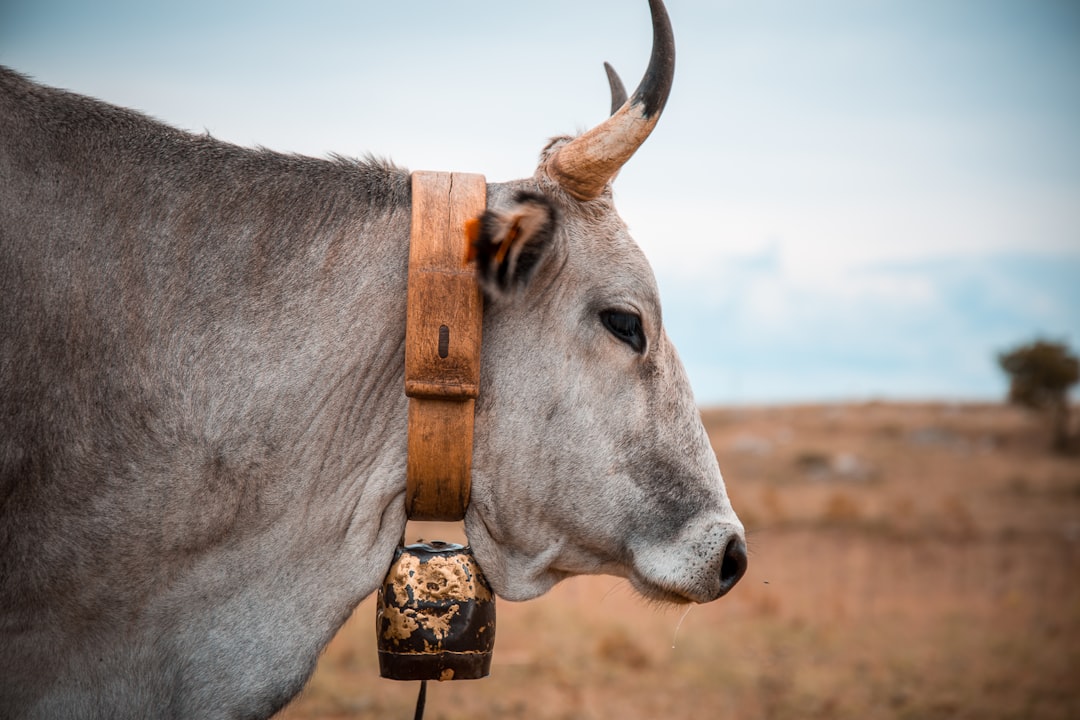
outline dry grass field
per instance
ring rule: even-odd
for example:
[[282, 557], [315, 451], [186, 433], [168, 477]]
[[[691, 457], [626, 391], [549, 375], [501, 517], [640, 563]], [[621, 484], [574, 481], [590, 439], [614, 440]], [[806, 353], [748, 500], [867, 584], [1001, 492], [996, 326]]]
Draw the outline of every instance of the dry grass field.
[[[572, 579], [537, 601], [500, 604], [492, 676], [482, 680], [429, 684], [427, 719], [471, 718], [731, 718], [739, 720], [786, 718], [1017, 718], [1080, 718], [1080, 458], [1052, 456], [1039, 418], [1003, 405], [873, 404], [709, 410], [703, 413], [735, 506], [749, 529], [750, 570], [730, 596], [708, 606], [656, 607], [637, 598], [625, 582], [607, 577]], [[364, 602], [326, 651], [307, 689], [280, 718], [411, 718], [418, 684], [379, 679], [374, 644], [374, 610], [372, 598]], [[415, 530], [429, 538], [452, 533], [423, 526]]]

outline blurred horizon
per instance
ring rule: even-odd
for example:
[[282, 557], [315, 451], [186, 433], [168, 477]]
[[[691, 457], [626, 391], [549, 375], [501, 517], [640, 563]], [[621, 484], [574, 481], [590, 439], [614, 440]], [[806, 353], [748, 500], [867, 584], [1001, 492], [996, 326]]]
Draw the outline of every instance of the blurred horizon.
[[[1067, 0], [825, 1], [819, 3], [668, 0], [678, 48], [675, 86], [663, 120], [615, 182], [617, 207], [656, 270], [668, 331], [682, 356], [702, 406], [888, 400], [1002, 401], [1008, 388], [996, 354], [1040, 337], [1080, 347], [1080, 5]], [[65, 0], [0, 0], [0, 63], [49, 84], [140, 110], [175, 126], [240, 144], [318, 156], [375, 154], [409, 168], [484, 172], [492, 182], [530, 175], [546, 138], [591, 127], [605, 117], [609, 98], [601, 62], [610, 60], [633, 88], [648, 61], [650, 34], [647, 2], [448, 3], [245, 2], [166, 5], [110, 0], [91, 5]]]

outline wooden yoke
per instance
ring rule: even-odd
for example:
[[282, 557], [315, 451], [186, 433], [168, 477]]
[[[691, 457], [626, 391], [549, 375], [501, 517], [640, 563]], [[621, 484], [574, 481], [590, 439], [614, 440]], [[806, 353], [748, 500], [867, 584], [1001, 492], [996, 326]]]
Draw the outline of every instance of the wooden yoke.
[[409, 397], [406, 508], [410, 520], [462, 520], [470, 497], [474, 404], [479, 392], [482, 298], [472, 267], [466, 264], [466, 222], [482, 214], [486, 207], [486, 180], [481, 174], [417, 172], [412, 174], [412, 212], [409, 260], [405, 362], [405, 394]]

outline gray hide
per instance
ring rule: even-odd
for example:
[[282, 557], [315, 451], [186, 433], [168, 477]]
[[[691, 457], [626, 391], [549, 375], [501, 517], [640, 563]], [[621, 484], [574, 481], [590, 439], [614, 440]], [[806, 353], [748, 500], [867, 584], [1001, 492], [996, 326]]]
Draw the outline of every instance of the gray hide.
[[[402, 389], [410, 193], [407, 171], [373, 161], [319, 160], [242, 148], [173, 130], [136, 113], [37, 85], [0, 68], [0, 718], [266, 717], [300, 691], [322, 649], [353, 608], [376, 587], [403, 532], [406, 402]], [[646, 596], [679, 602], [712, 600], [730, 589], [746, 565], [742, 536], [679, 361], [663, 330], [653, 274], [611, 205], [610, 189], [588, 202], [571, 197], [541, 169], [534, 178], [488, 188], [491, 212], [514, 213], [520, 189], [546, 197], [556, 231], [536, 251], [534, 272], [490, 293], [485, 312], [481, 395], [477, 405], [473, 497], [465, 527], [498, 595], [530, 599], [572, 573], [623, 574]], [[638, 352], [600, 319], [610, 309], [639, 316], [645, 344]]]

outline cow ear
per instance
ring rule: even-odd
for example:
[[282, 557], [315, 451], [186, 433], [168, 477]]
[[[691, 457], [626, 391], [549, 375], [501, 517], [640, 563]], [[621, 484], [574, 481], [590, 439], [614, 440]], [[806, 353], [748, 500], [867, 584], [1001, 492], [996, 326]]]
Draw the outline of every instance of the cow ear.
[[553, 241], [558, 220], [556, 211], [550, 200], [541, 194], [519, 190], [510, 207], [498, 210], [490, 210], [467, 224], [468, 246], [468, 260], [475, 261], [478, 282], [487, 296], [493, 299], [514, 293], [527, 285]]

